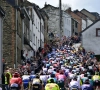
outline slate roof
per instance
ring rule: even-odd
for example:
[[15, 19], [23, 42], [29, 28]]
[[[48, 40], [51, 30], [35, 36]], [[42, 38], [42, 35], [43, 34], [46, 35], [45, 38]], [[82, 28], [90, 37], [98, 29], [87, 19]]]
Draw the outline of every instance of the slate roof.
[[49, 4], [45, 4], [45, 5], [42, 9], [49, 7], [48, 6], [52, 7], [56, 9], [59, 9], [59, 7], [56, 7]]
[[84, 32], [89, 28], [95, 24], [99, 21], [100, 21], [100, 19], [99, 19], [94, 22], [89, 26], [82, 31], [80, 32], [83, 33]]
[[98, 20], [100, 18], [99, 13], [95, 12], [91, 12], [92, 16], [93, 14]]

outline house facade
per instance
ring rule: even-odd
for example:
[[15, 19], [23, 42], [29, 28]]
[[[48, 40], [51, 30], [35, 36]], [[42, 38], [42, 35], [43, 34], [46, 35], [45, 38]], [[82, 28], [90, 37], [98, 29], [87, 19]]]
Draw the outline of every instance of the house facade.
[[48, 33], [52, 33], [56, 36], [60, 36], [59, 22], [59, 9], [56, 7], [49, 5], [45, 4], [44, 8], [43, 9], [47, 14], [49, 16], [48, 27]]
[[27, 57], [29, 58], [36, 55], [36, 53], [39, 47], [43, 48], [44, 46], [44, 17], [43, 19], [42, 15], [39, 10], [40, 10], [38, 6], [35, 4], [31, 3], [27, 1], [26, 3], [26, 7], [28, 11], [28, 13], [31, 19], [30, 20], [30, 46], [31, 46], [33, 50], [31, 50], [25, 54], [29, 55]]
[[100, 55], [100, 49], [99, 51], [100, 45], [100, 41], [99, 43], [100, 39], [100, 19], [96, 21], [85, 29], [85, 30], [82, 31], [82, 44], [84, 48], [88, 51], [92, 51], [96, 54], [94, 55]]
[[71, 10], [71, 8], [69, 8], [65, 11], [70, 15], [71, 15], [72, 19], [72, 35], [79, 35], [82, 30], [82, 18], [80, 17]]
[[67, 37], [71, 37], [72, 33], [71, 32], [72, 29], [71, 24], [72, 24], [71, 20], [71, 16], [65, 12], [63, 12], [63, 35]]
[[87, 27], [93, 23], [93, 21], [87, 16], [80, 11], [76, 10], [73, 12], [82, 18], [82, 30], [83, 30]]
[[44, 18], [44, 44], [48, 44], [49, 37], [48, 36], [48, 22], [49, 18], [46, 12], [42, 9], [40, 11], [42, 15]]
[[59, 8], [57, 7], [52, 6], [48, 4], [49, 5], [45, 4], [45, 7], [43, 9], [48, 15], [49, 16], [48, 25], [48, 31], [49, 35], [50, 33], [54, 34], [54, 36], [59, 38], [60, 40], [60, 34], [63, 38], [63, 36], [69, 37], [67, 36], [71, 36], [71, 16], [66, 12], [62, 11], [61, 27], [61, 31], [60, 29], [59, 25], [60, 27], [59, 18]]
[[40, 24], [41, 22], [40, 27], [40, 47], [39, 45], [38, 49], [39, 47], [44, 48], [44, 22], [45, 20], [43, 16], [42, 17], [42, 13], [41, 14], [41, 15]]

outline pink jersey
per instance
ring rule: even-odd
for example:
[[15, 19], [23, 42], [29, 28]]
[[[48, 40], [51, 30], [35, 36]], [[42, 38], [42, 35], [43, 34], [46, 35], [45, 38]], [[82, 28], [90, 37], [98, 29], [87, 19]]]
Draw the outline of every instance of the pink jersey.
[[62, 74], [58, 74], [60, 75], [57, 75], [57, 79], [60, 80], [64, 80], [65, 81], [66, 80], [66, 76]]

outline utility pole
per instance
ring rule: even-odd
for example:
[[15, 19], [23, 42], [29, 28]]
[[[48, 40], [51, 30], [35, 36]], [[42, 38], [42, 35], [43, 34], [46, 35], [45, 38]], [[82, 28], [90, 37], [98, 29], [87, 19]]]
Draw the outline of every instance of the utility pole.
[[60, 40], [61, 42], [62, 32], [62, 27], [61, 29], [62, 23], [62, 12], [61, 7], [62, 7], [61, 3], [62, 5], [61, 0], [59, 0], [59, 30], [60, 34], [59, 32], [60, 36]]

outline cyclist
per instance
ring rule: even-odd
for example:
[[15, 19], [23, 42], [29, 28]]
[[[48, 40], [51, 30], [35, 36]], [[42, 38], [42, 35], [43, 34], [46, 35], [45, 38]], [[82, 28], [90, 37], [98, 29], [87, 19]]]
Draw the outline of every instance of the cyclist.
[[27, 71], [25, 71], [23, 76], [22, 77], [24, 89], [28, 88], [29, 90], [30, 88], [30, 74], [29, 76]]
[[81, 84], [77, 81], [77, 77], [76, 76], [74, 77], [73, 78], [70, 83], [69, 86], [69, 90], [79, 90], [80, 89], [80, 85], [78, 84]]
[[90, 79], [86, 79], [81, 88], [81, 90], [94, 90], [92, 86], [90, 85], [89, 80]]
[[60, 90], [59, 86], [54, 82], [54, 79], [50, 79], [49, 81], [48, 79], [46, 86], [45, 85], [45, 90]]
[[65, 77], [64, 72], [65, 71], [61, 70], [58, 72], [61, 74], [57, 75], [57, 83], [61, 89], [65, 89], [66, 83], [66, 75]]
[[48, 81], [52, 79], [54, 79], [54, 82], [57, 83], [57, 77], [56, 79], [55, 74], [51, 74], [51, 75], [48, 79]]
[[10, 85], [11, 89], [16, 88], [14, 89], [18, 90], [23, 88], [22, 83], [22, 78], [21, 80], [20, 76], [18, 72], [15, 72], [13, 76], [10, 80]]
[[100, 77], [98, 73], [99, 72], [95, 72], [95, 74], [92, 78], [92, 79], [94, 83], [94, 88], [96, 88], [100, 86]]
[[42, 72], [40, 74], [40, 79], [42, 80], [44, 87], [46, 85], [48, 77], [47, 76], [47, 75]]
[[32, 90], [43, 90], [43, 84], [41, 80], [40, 81], [40, 77], [37, 73], [36, 76], [37, 77], [33, 79], [32, 84]]

